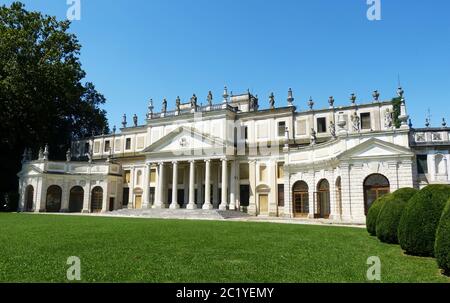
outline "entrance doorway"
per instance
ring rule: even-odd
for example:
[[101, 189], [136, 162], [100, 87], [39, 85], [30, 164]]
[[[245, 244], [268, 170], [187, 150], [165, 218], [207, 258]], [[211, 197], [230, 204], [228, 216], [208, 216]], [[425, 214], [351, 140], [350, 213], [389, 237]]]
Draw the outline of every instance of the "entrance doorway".
[[293, 189], [294, 216], [297, 217], [304, 217], [308, 216], [309, 212], [309, 189], [307, 183], [303, 181], [299, 181], [294, 184]]
[[330, 189], [329, 182], [325, 179], [324, 179], [319, 182], [317, 192], [317, 202], [316, 217], [319, 218], [323, 218], [328, 219], [330, 216]]
[[269, 215], [268, 202], [268, 195], [266, 194], [260, 194], [259, 197], [259, 214], [262, 215]]
[[135, 209], [141, 209], [142, 207], [142, 195], [136, 195], [135, 198]]
[[365, 212], [367, 216], [368, 211], [371, 206], [373, 202], [382, 196], [388, 194], [390, 191], [390, 185], [388, 179], [384, 176], [380, 174], [373, 174], [366, 178], [364, 182], [364, 190]]

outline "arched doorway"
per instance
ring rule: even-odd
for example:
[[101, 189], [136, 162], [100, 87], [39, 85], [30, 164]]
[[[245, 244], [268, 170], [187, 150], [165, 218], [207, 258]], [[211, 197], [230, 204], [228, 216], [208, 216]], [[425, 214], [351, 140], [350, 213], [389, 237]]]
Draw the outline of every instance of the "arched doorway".
[[32, 185], [28, 185], [26, 188], [25, 195], [25, 211], [29, 212], [33, 211], [34, 203], [34, 188]]
[[336, 180], [335, 186], [336, 190], [335, 189], [336, 197], [336, 214], [340, 216], [341, 218], [342, 214], [342, 181], [340, 175]]
[[61, 208], [62, 191], [61, 187], [60, 187], [56, 185], [52, 185], [47, 189], [46, 204], [46, 211], [49, 212], [60, 212]]
[[317, 189], [316, 202], [316, 206], [315, 217], [318, 218], [329, 218], [330, 214], [330, 188], [328, 180], [324, 179], [322, 179], [318, 184]]
[[367, 215], [369, 209], [373, 202], [377, 199], [384, 195], [388, 194], [390, 191], [390, 186], [389, 181], [384, 175], [378, 174], [372, 174], [366, 178], [363, 185], [364, 187], [365, 214]]
[[293, 189], [293, 200], [294, 216], [297, 217], [304, 217], [308, 216], [309, 212], [309, 189], [307, 183], [303, 181], [299, 181], [294, 184]]
[[72, 188], [70, 192], [69, 203], [69, 212], [72, 213], [78, 213], [82, 212], [83, 207], [84, 195], [84, 191], [82, 187], [78, 186]]
[[91, 201], [91, 212], [93, 213], [97, 213], [102, 211], [103, 201], [103, 191], [102, 187], [98, 186], [92, 190]]

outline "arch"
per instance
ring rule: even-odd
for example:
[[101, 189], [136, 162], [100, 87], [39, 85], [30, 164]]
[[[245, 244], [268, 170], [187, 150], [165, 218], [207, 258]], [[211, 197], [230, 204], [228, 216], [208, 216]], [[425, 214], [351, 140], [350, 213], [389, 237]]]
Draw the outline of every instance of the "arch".
[[99, 186], [93, 188], [91, 198], [91, 212], [93, 213], [97, 213], [102, 211], [103, 205], [103, 188]]
[[30, 212], [33, 211], [34, 205], [34, 188], [32, 185], [28, 185], [26, 188], [25, 193], [25, 210], [26, 212]]
[[445, 157], [441, 154], [437, 154], [435, 157], [435, 170], [437, 175], [447, 175], [447, 162]]
[[365, 214], [367, 215], [369, 209], [373, 202], [382, 196], [388, 194], [390, 191], [390, 185], [389, 181], [387, 177], [381, 174], [372, 174], [367, 177], [364, 181], [363, 185], [364, 191], [364, 198]]
[[84, 189], [80, 186], [75, 186], [70, 190], [69, 205], [69, 212], [72, 213], [78, 213], [82, 212], [84, 199]]
[[336, 214], [340, 216], [342, 216], [342, 179], [340, 176], [336, 178], [335, 187], [336, 197], [335, 195], [336, 203]]
[[51, 185], [53, 186], [48, 187], [47, 191], [46, 200], [46, 211], [49, 212], [60, 212], [61, 208], [62, 191], [61, 187], [56, 185]]
[[323, 179], [318, 182], [316, 196], [316, 202], [315, 217], [318, 218], [329, 218], [330, 214], [330, 187], [329, 183], [327, 179]]
[[296, 181], [298, 182], [294, 183], [292, 193], [293, 191], [293, 206], [294, 216], [297, 217], [303, 217], [308, 216], [309, 212], [309, 188], [306, 182], [304, 181]]

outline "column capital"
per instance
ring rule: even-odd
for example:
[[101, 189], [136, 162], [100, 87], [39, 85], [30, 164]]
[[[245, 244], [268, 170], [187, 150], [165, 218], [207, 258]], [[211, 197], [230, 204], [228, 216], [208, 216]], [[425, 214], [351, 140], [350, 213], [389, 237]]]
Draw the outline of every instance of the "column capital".
[[204, 162], [206, 163], [210, 163], [211, 161], [211, 159], [205, 159]]
[[160, 166], [164, 166], [165, 162], [158, 162], [159, 167]]
[[172, 164], [177, 165], [178, 163], [178, 161], [172, 161]]
[[228, 161], [227, 158], [221, 158], [221, 162], [227, 162]]

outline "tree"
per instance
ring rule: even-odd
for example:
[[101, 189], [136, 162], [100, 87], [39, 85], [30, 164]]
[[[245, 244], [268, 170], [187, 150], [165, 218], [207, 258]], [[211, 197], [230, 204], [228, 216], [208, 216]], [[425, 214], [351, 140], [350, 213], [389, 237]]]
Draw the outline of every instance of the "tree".
[[27, 11], [22, 3], [14, 2], [9, 8], [5, 5], [0, 7], [0, 112], [1, 116], [0, 131], [0, 197], [9, 192], [17, 192], [17, 175], [21, 168], [21, 156], [25, 148], [31, 148], [36, 156], [38, 148], [48, 143], [52, 159], [63, 159], [72, 138], [79, 138], [89, 136], [93, 133], [99, 133], [108, 129], [106, 112], [99, 107], [105, 103], [105, 97], [97, 92], [93, 83], [84, 83], [85, 73], [82, 68], [79, 58], [81, 46], [75, 35], [68, 32], [70, 25], [70, 21], [59, 21], [54, 17], [35, 12]]

